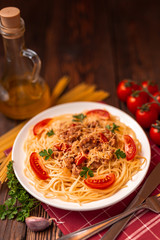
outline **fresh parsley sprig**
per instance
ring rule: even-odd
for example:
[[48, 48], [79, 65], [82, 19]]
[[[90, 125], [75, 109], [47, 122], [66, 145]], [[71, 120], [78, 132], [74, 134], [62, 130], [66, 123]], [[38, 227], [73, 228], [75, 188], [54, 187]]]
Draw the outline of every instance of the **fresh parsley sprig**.
[[123, 151], [119, 149], [115, 151], [115, 154], [118, 159], [123, 158], [127, 157], [126, 156], [125, 152], [123, 152]]
[[45, 134], [49, 137], [50, 137], [56, 134], [54, 133], [53, 129], [52, 129], [50, 130]]
[[82, 114], [74, 115], [73, 114], [73, 118], [72, 121], [75, 122], [82, 122], [86, 117], [86, 115], [85, 115], [81, 113]]
[[41, 151], [40, 150], [39, 155], [45, 158], [45, 160], [47, 160], [51, 157], [52, 158], [53, 151], [51, 150], [53, 149], [48, 149], [48, 151], [45, 149]]
[[25, 218], [30, 216], [30, 214], [31, 210], [38, 206], [40, 203], [40, 202], [29, 195], [26, 191], [21, 185], [17, 179], [14, 173], [13, 168], [13, 163], [14, 162], [10, 161], [7, 167], [8, 188], [10, 189], [8, 193], [10, 197], [7, 199], [3, 205], [0, 205], [0, 219], [3, 220], [7, 218], [10, 219], [16, 218], [17, 222], [18, 221], [24, 222]]
[[89, 168], [84, 166], [83, 168], [82, 166], [83, 171], [80, 172], [80, 176], [82, 177], [86, 176], [84, 177], [87, 178], [89, 174], [90, 177], [93, 177], [94, 176], [93, 171]]
[[107, 130], [108, 129], [113, 133], [115, 133], [115, 131], [119, 131], [119, 127], [121, 126], [119, 126], [114, 123], [113, 122], [112, 128], [110, 125], [106, 125]]

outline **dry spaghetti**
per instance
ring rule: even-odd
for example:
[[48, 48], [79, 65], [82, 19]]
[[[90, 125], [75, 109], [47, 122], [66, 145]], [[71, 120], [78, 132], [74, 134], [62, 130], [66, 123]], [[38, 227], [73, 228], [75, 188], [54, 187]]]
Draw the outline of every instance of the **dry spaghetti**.
[[[122, 188], [126, 186], [127, 182], [132, 179], [133, 175], [140, 171], [145, 159], [141, 154], [141, 145], [132, 129], [124, 124], [116, 117], [111, 115], [105, 110], [95, 110], [74, 115], [68, 114], [44, 120], [31, 128], [24, 145], [24, 149], [26, 154], [25, 167], [25, 175], [31, 180], [38, 192], [40, 192], [47, 198], [58, 198], [63, 200], [72, 202], [85, 203], [102, 199], [110, 196]], [[33, 158], [33, 153], [36, 154]]]

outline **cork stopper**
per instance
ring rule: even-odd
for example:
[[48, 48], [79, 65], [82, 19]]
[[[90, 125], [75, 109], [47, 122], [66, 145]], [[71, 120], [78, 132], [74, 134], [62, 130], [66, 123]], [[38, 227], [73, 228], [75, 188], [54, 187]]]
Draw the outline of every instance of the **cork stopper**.
[[20, 21], [20, 10], [18, 8], [14, 7], [5, 7], [7, 8], [3, 8], [0, 12], [0, 16], [2, 25], [6, 28], [16, 28], [20, 27], [21, 22]]

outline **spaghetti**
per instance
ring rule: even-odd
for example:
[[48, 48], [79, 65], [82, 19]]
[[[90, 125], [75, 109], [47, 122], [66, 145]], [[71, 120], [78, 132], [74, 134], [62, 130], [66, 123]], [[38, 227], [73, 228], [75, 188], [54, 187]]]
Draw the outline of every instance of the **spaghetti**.
[[[41, 121], [30, 129], [24, 145], [24, 149], [26, 154], [25, 167], [24, 171], [27, 178], [30, 179], [37, 191], [42, 193], [47, 198], [57, 198], [65, 201], [83, 203], [91, 202], [109, 197], [122, 188], [126, 187], [128, 181], [132, 179], [133, 175], [140, 171], [145, 159], [141, 154], [141, 145], [132, 129], [121, 122], [117, 117], [112, 115], [105, 110], [94, 110], [92, 111], [84, 112], [76, 115], [68, 114]], [[36, 154], [33, 158], [33, 153]], [[112, 175], [112, 181], [110, 178]]]

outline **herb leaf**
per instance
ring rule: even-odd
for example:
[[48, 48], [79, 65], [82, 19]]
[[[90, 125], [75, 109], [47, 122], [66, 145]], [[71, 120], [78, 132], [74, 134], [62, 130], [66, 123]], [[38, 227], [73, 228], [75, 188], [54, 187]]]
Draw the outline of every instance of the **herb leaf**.
[[93, 177], [94, 176], [93, 171], [89, 168], [84, 166], [83, 168], [82, 166], [83, 171], [80, 172], [80, 176], [83, 177], [85, 176], [86, 179], [88, 175], [91, 177]]
[[110, 130], [111, 130], [112, 133], [115, 133], [115, 131], [119, 131], [119, 127], [121, 126], [119, 126], [114, 123], [113, 122], [112, 128], [110, 125], [106, 125], [106, 128]]
[[4, 205], [0, 205], [0, 219], [3, 220], [5, 219], [7, 214], [7, 210], [5, 204]]
[[45, 134], [49, 137], [56, 134], [54, 132], [53, 130], [54, 129], [52, 129]]
[[41, 151], [40, 150], [39, 155], [45, 158], [45, 160], [47, 160], [51, 157], [52, 158], [53, 151], [51, 150], [53, 149], [48, 149], [48, 151], [45, 149]]
[[82, 122], [86, 117], [86, 115], [85, 115], [81, 113], [82, 114], [74, 115], [73, 114], [73, 118], [72, 121], [77, 122]]
[[10, 219], [12, 219], [16, 217], [17, 221], [24, 221], [26, 217], [29, 217], [31, 210], [37, 206], [37, 203], [39, 206], [39, 201], [30, 196], [26, 191], [21, 185], [17, 179], [14, 173], [13, 168], [13, 163], [14, 162], [10, 161], [7, 167], [7, 171], [8, 185], [9, 190], [8, 195], [9, 193], [10, 198], [7, 199], [3, 205], [0, 205], [0, 219], [3, 220], [7, 218]]
[[43, 157], [47, 156], [48, 154], [47, 150], [45, 148], [43, 151], [39, 152], [39, 155]]
[[127, 157], [126, 156], [125, 152], [121, 151], [123, 150], [117, 149], [119, 150], [116, 150], [115, 154], [118, 159], [123, 158]]
[[109, 125], [106, 125], [106, 127], [109, 131], [110, 130], [113, 128]]
[[113, 127], [111, 131], [113, 132], [118, 131], [119, 131], [119, 127], [121, 126], [119, 126], [114, 123], [113, 122]]

